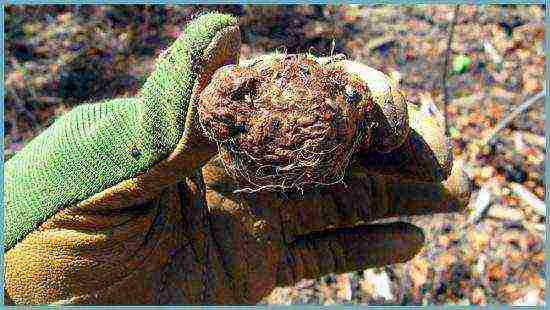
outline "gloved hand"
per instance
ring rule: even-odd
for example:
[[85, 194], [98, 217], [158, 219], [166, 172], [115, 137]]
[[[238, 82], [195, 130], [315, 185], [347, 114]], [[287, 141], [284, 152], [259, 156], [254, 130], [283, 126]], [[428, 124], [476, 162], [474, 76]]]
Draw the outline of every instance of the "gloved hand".
[[[156, 68], [137, 98], [121, 99], [75, 108], [5, 164], [6, 212], [5, 292], [7, 301], [17, 303], [173, 304], [255, 304], [278, 285], [289, 285], [303, 278], [317, 277], [332, 272], [343, 272], [405, 261], [415, 255], [424, 242], [421, 230], [406, 223], [357, 225], [377, 219], [401, 215], [457, 211], [470, 193], [461, 167], [451, 167], [444, 135], [431, 135], [442, 130], [433, 116], [421, 109], [410, 108], [408, 117], [412, 130], [400, 147], [383, 153], [365, 149], [351, 168], [345, 184], [298, 193], [281, 194], [268, 192], [234, 194], [235, 182], [220, 166], [216, 145], [204, 136], [196, 119], [197, 99], [217, 68], [238, 61], [240, 34], [235, 19], [221, 14], [206, 14], [191, 22], [180, 39], [161, 57]], [[401, 177], [395, 167], [411, 172]]]

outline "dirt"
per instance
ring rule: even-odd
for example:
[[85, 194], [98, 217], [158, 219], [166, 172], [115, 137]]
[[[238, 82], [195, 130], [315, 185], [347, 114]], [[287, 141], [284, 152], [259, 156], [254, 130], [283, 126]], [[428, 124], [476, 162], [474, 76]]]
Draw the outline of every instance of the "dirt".
[[341, 182], [351, 158], [360, 146], [367, 148], [375, 121], [366, 116], [372, 115], [376, 105], [371, 98], [366, 84], [355, 79], [342, 68], [322, 64], [304, 54], [276, 54], [253, 61], [250, 66], [223, 68], [214, 77], [201, 96], [199, 107], [199, 118], [209, 137], [218, 143], [225, 166], [241, 184], [241, 190], [253, 192], [262, 190], [283, 191], [290, 189], [299, 190]]

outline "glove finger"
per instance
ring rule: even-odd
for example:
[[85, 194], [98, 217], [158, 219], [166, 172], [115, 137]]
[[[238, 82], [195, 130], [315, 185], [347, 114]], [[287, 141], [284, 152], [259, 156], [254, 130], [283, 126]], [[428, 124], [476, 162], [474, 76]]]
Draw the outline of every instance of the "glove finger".
[[288, 239], [292, 240], [298, 236], [329, 228], [350, 227], [376, 220], [398, 216], [421, 215], [455, 212], [463, 210], [468, 201], [471, 190], [469, 180], [458, 163], [450, 178], [444, 182], [425, 183], [412, 181], [404, 182], [398, 179], [382, 176], [371, 176], [359, 173], [355, 174], [343, 185], [336, 186], [331, 189], [315, 193], [306, 193], [302, 196], [296, 195], [281, 203], [280, 211], [283, 228]]
[[420, 228], [406, 223], [398, 223], [368, 225], [351, 228], [337, 229], [329, 231], [307, 235], [298, 239], [289, 245], [286, 252], [282, 257], [279, 267], [277, 285], [282, 286], [291, 285], [302, 279], [309, 278], [317, 278], [330, 273], [342, 273], [369, 268], [404, 262], [410, 259], [419, 252], [424, 242], [424, 236]]
[[231, 201], [240, 201], [243, 208], [249, 211], [245, 214], [253, 214], [281, 230], [287, 241], [291, 242], [300, 236], [333, 228], [353, 227], [359, 224], [388, 217], [460, 211], [469, 196], [469, 182], [459, 164], [448, 180], [442, 183], [405, 182], [385, 176], [371, 176], [359, 170], [352, 172], [352, 176], [346, 181], [346, 185], [340, 185], [298, 193], [277, 193], [265, 192], [248, 195], [238, 196], [232, 193], [235, 187], [231, 179], [215, 161], [202, 168], [208, 189], [207, 196], [210, 205]]
[[426, 102], [419, 106], [414, 104], [409, 104], [409, 122], [412, 129], [406, 141], [399, 147], [389, 152], [381, 153], [371, 149], [361, 150], [358, 159], [359, 163], [372, 174], [385, 175], [398, 177], [402, 180], [410, 180], [426, 182], [435, 182], [445, 180], [451, 172], [453, 161], [450, 141], [445, 134], [444, 119], [441, 113], [433, 103]]
[[390, 207], [386, 216], [388, 217], [404, 215], [419, 215], [439, 213], [460, 212], [465, 210], [469, 201], [472, 190], [472, 182], [463, 169], [463, 162], [458, 160], [454, 162], [449, 178], [442, 182], [428, 183], [397, 180], [391, 180], [387, 181], [386, 186], [389, 192], [393, 193], [391, 202], [389, 203]]

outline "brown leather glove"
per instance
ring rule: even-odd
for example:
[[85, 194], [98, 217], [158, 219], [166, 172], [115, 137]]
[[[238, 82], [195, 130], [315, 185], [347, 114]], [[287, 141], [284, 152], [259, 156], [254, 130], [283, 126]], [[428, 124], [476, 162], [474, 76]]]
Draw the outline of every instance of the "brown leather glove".
[[[192, 176], [165, 188], [156, 198], [128, 208], [102, 207], [101, 203], [92, 208], [84, 206], [59, 213], [36, 234], [8, 253], [8, 276], [18, 279], [8, 283], [9, 293], [17, 303], [49, 303], [53, 302], [111, 304], [256, 304], [277, 286], [291, 285], [303, 278], [315, 278], [330, 273], [339, 273], [402, 262], [412, 258], [423, 246], [423, 234], [419, 228], [405, 223], [357, 225], [374, 220], [393, 216], [457, 211], [464, 205], [469, 193], [468, 182], [461, 168], [455, 165], [449, 178], [444, 182], [420, 180], [400, 181], [391, 169], [384, 170], [383, 163], [376, 167], [377, 175], [368, 172], [369, 168], [358, 163], [354, 165], [344, 185], [323, 188], [301, 194], [247, 193], [234, 194], [235, 186], [232, 178], [227, 175], [218, 160], [213, 160]], [[403, 171], [427, 168], [411, 160], [402, 160]], [[406, 142], [411, 150], [420, 150], [409, 146], [418, 144], [415, 138], [429, 132], [421, 129]], [[435, 158], [434, 154], [408, 153], [407, 158]], [[426, 144], [422, 150], [427, 152], [430, 146]]]

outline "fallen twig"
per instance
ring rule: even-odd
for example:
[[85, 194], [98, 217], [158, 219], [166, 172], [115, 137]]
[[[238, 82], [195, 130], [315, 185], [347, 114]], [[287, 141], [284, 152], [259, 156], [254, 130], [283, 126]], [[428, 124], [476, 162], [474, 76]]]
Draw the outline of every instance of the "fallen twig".
[[533, 104], [539, 100], [545, 97], [545, 89], [534, 96], [530, 98], [520, 105], [515, 108], [514, 111], [499, 123], [493, 131], [488, 137], [483, 140], [481, 145], [487, 145], [491, 140], [495, 138], [498, 133], [503, 129], [507, 127], [512, 120], [527, 109]]
[[447, 80], [449, 60], [451, 49], [452, 38], [454, 33], [454, 28], [459, 10], [459, 5], [456, 5], [455, 8], [453, 18], [448, 32], [449, 34], [448, 38], [446, 51], [445, 56], [443, 74], [442, 80], [443, 86], [442, 84], [444, 95], [444, 109], [445, 129], [445, 133], [448, 134], [448, 107], [449, 97], [447, 85]]
[[545, 230], [546, 226], [545, 224], [533, 224], [532, 227], [534, 229], [539, 232], [540, 232], [544, 233], [546, 229]]
[[542, 148], [545, 148], [546, 142], [546, 138], [543, 136], [535, 134], [531, 132], [525, 131], [521, 133], [524, 140], [529, 144], [535, 145]]
[[546, 207], [543, 201], [541, 200], [535, 195], [528, 190], [522, 185], [518, 183], [511, 183], [510, 186], [511, 190], [523, 201], [532, 207], [535, 212], [541, 216], [546, 217]]
[[467, 222], [466, 225], [471, 225], [476, 223], [483, 217], [486, 212], [491, 200], [491, 193], [490, 189], [488, 185], [484, 185], [480, 190], [477, 197], [472, 209], [473, 209]]
[[488, 217], [496, 218], [501, 220], [505, 220], [515, 222], [522, 222], [525, 218], [523, 212], [517, 208], [513, 208], [505, 206], [498, 204], [494, 204], [488, 209], [487, 214]]

